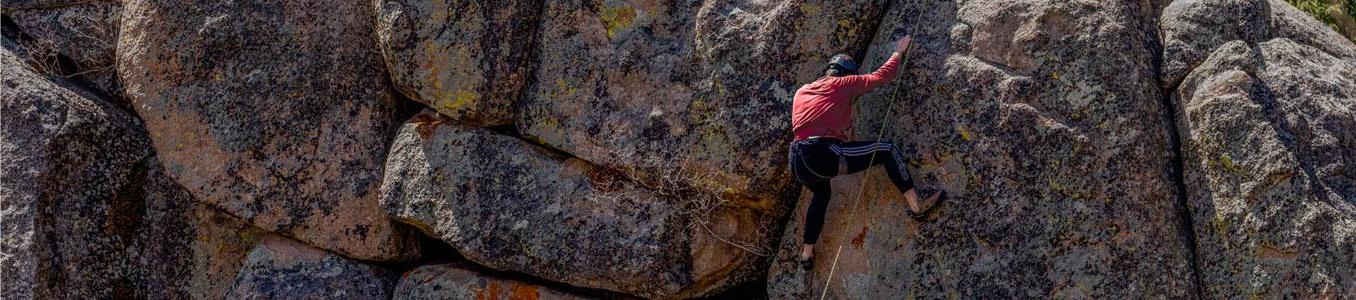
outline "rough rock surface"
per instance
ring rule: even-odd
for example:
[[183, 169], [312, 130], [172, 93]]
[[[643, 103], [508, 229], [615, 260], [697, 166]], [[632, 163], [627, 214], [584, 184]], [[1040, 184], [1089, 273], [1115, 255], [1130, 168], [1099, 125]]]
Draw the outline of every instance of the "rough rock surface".
[[[1259, 14], [1241, 22], [1261, 25], [1244, 27], [1211, 27], [1209, 20], [1192, 16], [1211, 16], [1230, 8], [1217, 3], [1174, 2], [1162, 25], [1166, 43], [1183, 45], [1166, 51], [1166, 66], [1183, 66], [1181, 80], [1164, 82], [1175, 89], [1174, 100], [1182, 142], [1185, 187], [1197, 240], [1203, 295], [1208, 298], [1239, 296], [1253, 298], [1331, 298], [1356, 294], [1356, 139], [1356, 54], [1356, 46], [1340, 36], [1298, 35], [1281, 28], [1285, 24], [1321, 25], [1305, 16], [1292, 13]], [[1272, 12], [1294, 10], [1287, 5], [1272, 3]], [[1248, 6], [1266, 6], [1265, 0], [1249, 1]], [[1178, 39], [1215, 41], [1211, 43], [1190, 43]], [[1240, 34], [1254, 37], [1245, 40], [1232, 37]]]
[[[114, 69], [114, 56], [120, 17], [120, 4], [116, 1], [6, 1], [4, 12], [28, 39], [18, 41], [28, 49], [33, 60], [43, 67], [38, 72], [87, 80], [100, 90], [110, 95], [118, 94], [120, 89]], [[59, 57], [67, 58], [73, 69], [63, 71]]]
[[424, 265], [402, 275], [393, 293], [393, 299], [511, 299], [516, 300], [539, 299], [553, 300], [560, 299], [590, 299], [553, 289], [515, 280], [497, 278], [461, 268], [455, 264]]
[[142, 165], [147, 172], [144, 180], [138, 182], [144, 199], [136, 209], [144, 209], [135, 238], [128, 247], [128, 268], [126, 278], [135, 284], [135, 298], [190, 299], [222, 299], [231, 282], [243, 264], [247, 253], [257, 245], [266, 233], [196, 200], [164, 172], [159, 161], [153, 158]]
[[0, 250], [0, 292], [7, 298], [104, 298], [129, 296], [132, 291], [130, 284], [120, 276], [125, 270], [121, 256], [132, 236], [137, 216], [128, 214], [119, 205], [137, 200], [127, 189], [141, 161], [149, 155], [149, 142], [135, 118], [89, 92], [62, 80], [49, 78], [34, 71], [15, 54], [15, 44], [5, 38], [0, 60], [3, 79], [0, 95], [4, 113], [0, 128], [0, 165], [4, 168], [0, 193], [0, 231], [4, 232]]
[[285, 1], [262, 4], [211, 1], [139, 0], [124, 2], [117, 66], [127, 93], [143, 121], [166, 171], [195, 196], [259, 227], [362, 260], [408, 260], [417, 256], [417, 249], [408, 229], [397, 226], [377, 208], [377, 196], [389, 134], [395, 130], [393, 95], [378, 54], [371, 50], [374, 14], [372, 4], [359, 1]]
[[268, 235], [249, 255], [226, 295], [227, 299], [388, 299], [399, 275], [384, 268], [353, 260], [276, 235]]
[[378, 35], [380, 47], [396, 87], [409, 97], [461, 122], [484, 127], [510, 124], [513, 120], [513, 102], [524, 94], [532, 66], [530, 62], [534, 54], [534, 40], [543, 1], [524, 0], [502, 1], [428, 0], [382, 0], [378, 2]]
[[882, 139], [899, 143], [919, 184], [925, 188], [945, 188], [953, 197], [924, 223], [904, 217], [904, 204], [880, 194], [887, 181], [880, 173], [870, 173], [867, 194], [854, 203], [861, 176], [840, 178], [812, 273], [797, 271], [790, 263], [801, 228], [798, 214], [783, 236], [783, 246], [769, 278], [769, 295], [818, 295], [825, 286], [834, 252], [841, 245], [844, 251], [828, 287], [829, 297], [875, 299], [924, 295], [969, 298], [1133, 298], [1151, 295], [1188, 298], [1194, 291], [1188, 244], [1178, 230], [1169, 136], [1154, 66], [1154, 39], [1149, 6], [1125, 2], [1021, 1], [901, 2], [890, 9], [877, 34], [866, 66], [876, 67], [889, 54], [889, 42], [911, 32], [919, 42], [903, 75], [909, 79], [859, 99], [857, 137], [872, 140], [883, 129]]
[[711, 177], [693, 184], [717, 186], [742, 199], [735, 202], [769, 202], [784, 194], [788, 187], [784, 145], [788, 142], [790, 97], [798, 84], [820, 76], [825, 61], [835, 52], [846, 51], [868, 40], [883, 6], [883, 1], [826, 2], [688, 1], [669, 3], [637, 1], [548, 1], [538, 42], [539, 59], [532, 91], [518, 103], [518, 129], [526, 136], [595, 164], [622, 169], [642, 170], [636, 174], [666, 174], [676, 172], [696, 177]]
[[1228, 42], [1239, 40], [1252, 44], [1260, 43], [1275, 37], [1284, 37], [1309, 46], [1318, 48], [1332, 55], [1349, 59], [1356, 58], [1356, 47], [1352, 47], [1352, 42], [1309, 16], [1280, 0], [1229, 0], [1225, 1], [1179, 0], [1165, 8], [1162, 15], [1162, 37], [1164, 45], [1163, 74], [1162, 80], [1167, 88], [1179, 82], [1218, 47]]
[[[1346, 298], [1356, 290], [1356, 45], [1282, 0], [1070, 1], [1055, 0], [651, 1], [629, 0], [371, 0], [367, 1], [5, 0], [0, 130], [0, 290], [4, 298], [578, 298], [580, 293], [601, 297], [739, 297], [764, 277], [771, 298], [901, 299], [914, 298]], [[856, 100], [856, 139], [896, 141], [924, 193], [946, 188], [953, 198], [924, 219], [915, 221], [879, 169], [839, 178], [813, 268], [793, 264], [809, 195], [790, 183], [786, 157], [791, 93], [819, 76], [827, 57], [840, 51], [864, 58], [864, 70], [878, 66], [903, 34], [914, 34], [918, 47], [899, 82]], [[390, 268], [413, 268], [402, 280]]]
[[459, 125], [428, 110], [409, 121], [399, 132], [388, 161], [387, 178], [382, 188], [382, 206], [388, 213], [448, 243], [471, 260], [499, 270], [511, 270], [577, 286], [606, 289], [650, 297], [683, 297], [710, 293], [755, 277], [761, 257], [732, 245], [766, 249], [771, 239], [767, 229], [776, 221], [773, 213], [743, 208], [716, 207], [717, 203], [698, 203], [717, 199], [679, 198], [665, 190], [656, 191], [621, 178], [615, 172], [590, 165], [579, 159], [563, 157], [521, 140], [485, 129]]

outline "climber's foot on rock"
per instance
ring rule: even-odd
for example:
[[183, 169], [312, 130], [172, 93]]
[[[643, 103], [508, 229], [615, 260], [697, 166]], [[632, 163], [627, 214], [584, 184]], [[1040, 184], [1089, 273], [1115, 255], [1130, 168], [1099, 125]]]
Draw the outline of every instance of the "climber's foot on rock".
[[929, 212], [938, 206], [938, 204], [946, 199], [946, 191], [939, 191], [933, 193], [927, 198], [921, 201], [917, 205], [917, 209], [910, 212], [911, 216], [916, 219], [921, 219]]
[[801, 253], [798, 255], [797, 260], [803, 267], [807, 267], [813, 258], [813, 245], [803, 245]]

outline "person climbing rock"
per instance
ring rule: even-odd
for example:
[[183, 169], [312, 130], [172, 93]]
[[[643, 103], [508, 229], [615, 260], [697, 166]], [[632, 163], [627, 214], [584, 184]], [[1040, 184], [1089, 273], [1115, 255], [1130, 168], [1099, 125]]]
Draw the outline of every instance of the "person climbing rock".
[[860, 172], [876, 165], [883, 165], [890, 180], [904, 196], [915, 219], [923, 215], [945, 197], [944, 191], [935, 193], [920, 203], [911, 177], [897, 147], [889, 142], [846, 141], [851, 138], [853, 113], [852, 99], [868, 92], [892, 80], [900, 68], [901, 57], [909, 48], [912, 37], [906, 36], [897, 42], [895, 51], [885, 63], [871, 74], [857, 75], [858, 66], [851, 56], [842, 53], [833, 56], [822, 77], [799, 88], [794, 96], [792, 114], [792, 127], [794, 139], [789, 148], [789, 161], [796, 180], [807, 187], [813, 194], [805, 219], [802, 252], [798, 260], [806, 263], [813, 257], [813, 248], [819, 237], [824, 221], [824, 217], [831, 195], [830, 179], [835, 176]]

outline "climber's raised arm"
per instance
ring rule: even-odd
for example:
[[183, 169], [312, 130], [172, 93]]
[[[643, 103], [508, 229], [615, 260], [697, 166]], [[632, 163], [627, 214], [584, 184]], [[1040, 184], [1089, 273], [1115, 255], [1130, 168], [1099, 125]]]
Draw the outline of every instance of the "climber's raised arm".
[[906, 36], [894, 44], [897, 47], [888, 60], [873, 72], [868, 74], [844, 76], [839, 79], [845, 81], [845, 85], [850, 87], [856, 95], [864, 94], [896, 78], [897, 73], [901, 67], [900, 64], [902, 57], [902, 53], [907, 51], [911, 42], [911, 36]]

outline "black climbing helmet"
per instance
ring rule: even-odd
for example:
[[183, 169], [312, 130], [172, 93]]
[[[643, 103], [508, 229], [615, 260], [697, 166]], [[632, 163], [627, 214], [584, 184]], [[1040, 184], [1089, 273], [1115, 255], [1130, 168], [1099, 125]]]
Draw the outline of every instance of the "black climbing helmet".
[[843, 73], [855, 75], [858, 74], [858, 65], [848, 54], [837, 54], [832, 57], [829, 63], [828, 67], [838, 70]]

